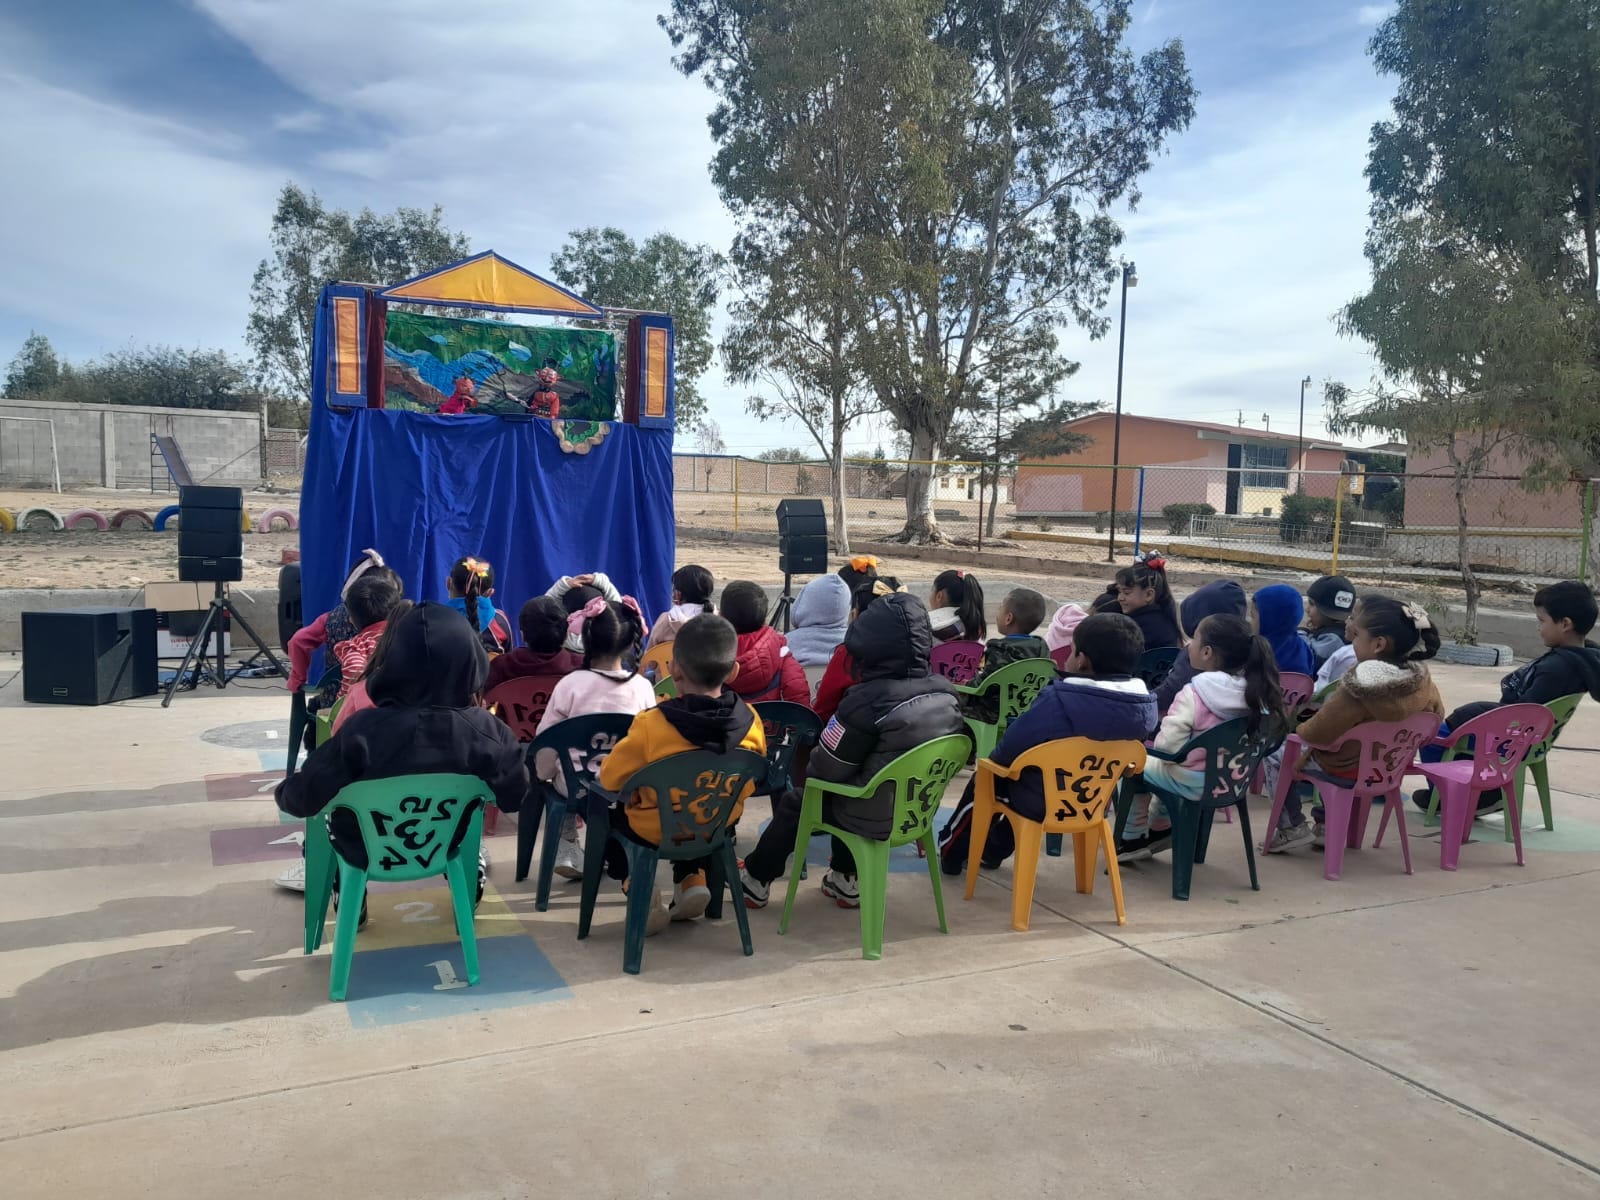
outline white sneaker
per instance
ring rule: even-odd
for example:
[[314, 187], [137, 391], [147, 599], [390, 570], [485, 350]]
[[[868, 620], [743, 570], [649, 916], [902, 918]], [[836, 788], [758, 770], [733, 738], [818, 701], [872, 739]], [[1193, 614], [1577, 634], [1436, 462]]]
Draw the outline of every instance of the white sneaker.
[[660, 892], [656, 891], [652, 897], [652, 905], [647, 917], [646, 930], [646, 936], [654, 936], [668, 927], [672, 919], [671, 913], [666, 903], [662, 900]]
[[823, 893], [836, 901], [840, 907], [852, 909], [860, 907], [860, 900], [857, 880], [854, 875], [846, 875], [830, 869], [823, 878], [820, 886]]
[[560, 840], [553, 873], [565, 879], [580, 879], [583, 874], [583, 852], [575, 838]]
[[740, 874], [743, 896], [743, 901], [748, 908], [757, 909], [766, 907], [769, 901], [770, 883], [764, 883], [751, 876], [746, 868], [741, 867]]
[[1281, 826], [1276, 830], [1273, 837], [1266, 847], [1265, 852], [1269, 854], [1282, 852], [1311, 840], [1314, 834], [1309, 822], [1302, 822], [1295, 825]]
[[303, 893], [306, 889], [306, 873], [305, 862], [303, 858], [295, 860], [294, 864], [276, 878], [275, 882], [277, 886], [289, 890]]

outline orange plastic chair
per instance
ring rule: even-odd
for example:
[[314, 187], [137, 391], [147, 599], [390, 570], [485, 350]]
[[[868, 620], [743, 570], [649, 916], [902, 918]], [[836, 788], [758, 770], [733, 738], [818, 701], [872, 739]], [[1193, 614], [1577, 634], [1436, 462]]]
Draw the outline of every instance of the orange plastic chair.
[[[973, 899], [986, 833], [996, 813], [1008, 816], [1015, 838], [1012, 929], [1027, 932], [1044, 834], [1072, 834], [1077, 892], [1091, 895], [1100, 849], [1104, 848], [1118, 924], [1126, 923], [1123, 894], [1111, 823], [1106, 816], [1123, 777], [1141, 772], [1146, 762], [1146, 746], [1133, 740], [1106, 742], [1078, 737], [1042, 743], [1019, 757], [1007, 769], [986, 758], [977, 763], [971, 840], [964, 899]], [[1045, 816], [1042, 822], [1020, 816], [994, 793], [996, 778], [1018, 780], [1024, 770], [1031, 768], [1041, 773], [1045, 795]]]
[[639, 673], [646, 676], [655, 686], [670, 679], [670, 667], [672, 659], [672, 642], [664, 642], [644, 651], [640, 657], [638, 665]]

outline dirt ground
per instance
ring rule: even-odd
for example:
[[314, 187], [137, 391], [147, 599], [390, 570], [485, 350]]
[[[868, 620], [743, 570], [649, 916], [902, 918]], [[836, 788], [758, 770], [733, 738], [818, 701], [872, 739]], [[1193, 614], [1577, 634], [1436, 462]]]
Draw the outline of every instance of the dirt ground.
[[[114, 530], [21, 531], [0, 537], [0, 588], [62, 588], [127, 587], [176, 578], [176, 539], [172, 531]], [[719, 536], [729, 530], [776, 534], [773, 497], [742, 497], [736, 523], [732, 495], [680, 493], [676, 498], [678, 521], [678, 561], [702, 563], [719, 579], [750, 578], [763, 582], [776, 582], [776, 545], [730, 542]], [[84, 489], [65, 493], [0, 490], [0, 505], [15, 514], [34, 506], [49, 507], [63, 516], [77, 508], [92, 508], [106, 515], [131, 507], [151, 514], [176, 501], [175, 493]], [[908, 579], [933, 575], [944, 564], [906, 559], [896, 568], [894, 546], [870, 545], [871, 540], [900, 528], [895, 516], [901, 501], [861, 502], [866, 507], [851, 529], [858, 551], [877, 554]], [[244, 588], [275, 586], [284, 550], [298, 548], [298, 533], [282, 531], [244, 535]], [[1061, 576], [1097, 579], [1104, 574], [1103, 551], [1095, 547], [1028, 543], [1025, 554], [1061, 561]], [[253, 516], [275, 507], [298, 511], [298, 496], [281, 492], [247, 492], [244, 505]], [[975, 520], [948, 524], [951, 535], [971, 542], [976, 536]], [[951, 546], [948, 565], [959, 565], [968, 545]], [[1020, 548], [984, 538], [985, 550], [1015, 551]], [[1054, 573], [1035, 579], [1057, 579]]]

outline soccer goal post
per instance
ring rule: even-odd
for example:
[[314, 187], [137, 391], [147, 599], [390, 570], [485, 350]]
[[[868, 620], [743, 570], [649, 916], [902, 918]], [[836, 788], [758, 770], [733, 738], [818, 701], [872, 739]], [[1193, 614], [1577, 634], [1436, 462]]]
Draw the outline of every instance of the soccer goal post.
[[15, 475], [15, 482], [22, 485], [36, 485], [42, 478], [42, 435], [47, 433], [50, 464], [50, 475], [55, 493], [62, 492], [56, 436], [52, 418], [30, 417], [0, 414], [0, 481]]

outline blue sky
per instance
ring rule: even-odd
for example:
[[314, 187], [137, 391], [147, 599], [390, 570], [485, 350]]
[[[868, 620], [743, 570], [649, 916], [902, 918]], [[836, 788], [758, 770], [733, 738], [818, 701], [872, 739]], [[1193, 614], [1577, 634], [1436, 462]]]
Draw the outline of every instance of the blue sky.
[[[569, 229], [613, 223], [640, 237], [661, 229], [724, 247], [733, 231], [707, 179], [709, 93], [671, 68], [667, 40], [654, 23], [660, 0], [272, 0], [0, 0], [0, 158], [10, 176], [0, 238], [0, 363], [35, 329], [74, 359], [147, 341], [241, 350], [249, 287], [279, 187], [291, 178], [344, 208], [439, 204], [473, 243], [542, 271]], [[1377, 78], [1364, 47], [1386, 6], [1270, 0], [1137, 0], [1133, 40], [1139, 47], [1181, 36], [1200, 95], [1196, 121], [1145, 178], [1139, 211], [1125, 215], [1126, 255], [1138, 263], [1140, 284], [1130, 295], [1124, 404], [1127, 411], [1210, 420], [1294, 428], [1302, 376], [1318, 382], [1307, 405], [1307, 430], [1321, 430], [1317, 393], [1324, 378], [1365, 382], [1371, 367], [1363, 348], [1337, 337], [1330, 316], [1366, 283], [1364, 155], [1370, 124], [1386, 115], [1393, 82]], [[730, 450], [805, 444], [802, 431], [747, 416], [742, 394], [713, 372], [706, 389]], [[1083, 365], [1066, 394], [1111, 403], [1116, 385], [1116, 328], [1100, 343], [1069, 329], [1062, 344]], [[893, 436], [886, 419], [851, 438], [862, 451]]]

